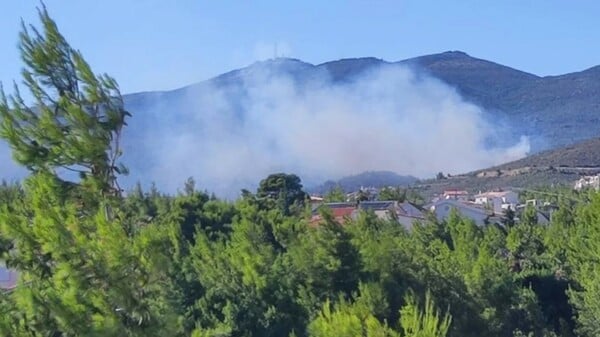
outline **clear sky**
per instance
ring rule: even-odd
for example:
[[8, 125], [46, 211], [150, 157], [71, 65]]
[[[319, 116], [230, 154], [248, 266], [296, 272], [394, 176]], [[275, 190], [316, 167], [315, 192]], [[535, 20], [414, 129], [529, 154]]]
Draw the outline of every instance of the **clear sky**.
[[[540, 75], [550, 75], [582, 70], [600, 63], [600, 0], [487, 0], [337, 1], [281, 1], [119, 0], [45, 0], [46, 5], [62, 32], [74, 47], [81, 50], [96, 72], [107, 72], [117, 79], [124, 93], [177, 88], [275, 55], [292, 57], [315, 63], [350, 57], [373, 56], [391, 61], [449, 50], [462, 50], [473, 56], [490, 60]], [[34, 0], [3, 0], [0, 9], [0, 79], [6, 86], [19, 77], [21, 65], [16, 47], [21, 17], [27, 22], [37, 23], [35, 7], [40, 3]]]

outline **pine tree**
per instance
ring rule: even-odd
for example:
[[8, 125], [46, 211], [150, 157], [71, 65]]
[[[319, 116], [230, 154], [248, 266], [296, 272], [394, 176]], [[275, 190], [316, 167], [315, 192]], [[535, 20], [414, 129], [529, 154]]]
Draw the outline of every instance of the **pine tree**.
[[95, 75], [80, 53], [69, 45], [44, 7], [38, 11], [43, 30], [24, 25], [20, 38], [20, 51], [24, 62], [23, 79], [33, 98], [33, 106], [26, 103], [16, 86], [14, 95], [7, 97], [2, 90], [0, 94], [0, 135], [12, 147], [14, 160], [30, 170], [31, 174], [23, 184], [23, 202], [0, 208], [0, 237], [11, 242], [11, 248], [3, 251], [2, 258], [20, 273], [19, 284], [13, 292], [3, 298], [2, 307], [9, 309], [0, 325], [0, 334], [8, 336], [160, 336], [177, 334], [176, 314], [167, 299], [164, 251], [168, 253], [168, 240], [164, 230], [150, 225], [135, 235], [128, 230], [122, 209], [117, 176], [126, 170], [116, 162], [121, 154], [119, 143], [121, 131], [127, 115], [116, 81], [106, 75]]
[[72, 48], [58, 30], [57, 26], [44, 7], [38, 11], [43, 28], [41, 32], [34, 26], [26, 26], [23, 22], [19, 46], [25, 67], [22, 71], [23, 81], [33, 97], [33, 106], [26, 102], [15, 84], [15, 94], [8, 97], [0, 89], [0, 136], [6, 140], [12, 149], [14, 159], [34, 173], [47, 172], [58, 177], [60, 172], [69, 171], [78, 173], [82, 184], [106, 194], [118, 194], [117, 175], [127, 170], [116, 162], [121, 155], [119, 143], [122, 129], [125, 125], [125, 118], [130, 115], [125, 109], [116, 81], [108, 75], [95, 75], [80, 52]]
[[569, 291], [570, 298], [577, 311], [577, 320], [579, 325], [578, 332], [581, 336], [598, 336], [600, 333], [600, 322], [597, 317], [600, 317], [600, 270], [598, 267], [600, 263], [600, 194], [596, 193], [592, 197], [591, 203], [582, 208], [578, 214], [575, 221], [577, 225], [570, 232], [569, 248], [567, 254], [568, 261], [578, 285]]
[[345, 202], [347, 199], [347, 197], [340, 185], [336, 185], [330, 189], [324, 196], [323, 201], [328, 203], [333, 202]]

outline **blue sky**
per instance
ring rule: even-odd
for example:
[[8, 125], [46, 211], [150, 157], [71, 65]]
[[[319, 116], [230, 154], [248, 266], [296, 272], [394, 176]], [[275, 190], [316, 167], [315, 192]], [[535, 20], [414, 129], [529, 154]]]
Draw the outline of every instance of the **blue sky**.
[[[81, 50], [96, 72], [107, 72], [117, 79], [124, 93], [177, 88], [274, 55], [294, 57], [314, 64], [346, 57], [374, 56], [391, 61], [449, 50], [462, 50], [474, 56], [487, 59], [540, 75], [550, 75], [582, 70], [600, 63], [599, 19], [600, 1], [515, 0], [487, 1], [478, 0], [444, 1], [415, 0], [411, 1], [335, 1], [296, 1], [102, 0], [45, 0], [46, 5], [62, 32], [74, 47]], [[39, 3], [33, 0], [4, 1], [0, 11], [0, 79], [6, 87], [14, 79], [19, 80], [20, 61], [16, 46], [21, 17], [27, 22], [37, 23], [35, 8]]]

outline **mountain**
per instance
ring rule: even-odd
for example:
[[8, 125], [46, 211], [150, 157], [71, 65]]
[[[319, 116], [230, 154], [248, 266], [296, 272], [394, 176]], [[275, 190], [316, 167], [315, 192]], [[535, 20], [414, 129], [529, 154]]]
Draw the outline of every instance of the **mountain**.
[[491, 169], [506, 170], [525, 167], [544, 167], [567, 168], [595, 169], [600, 167], [600, 138], [595, 138], [560, 148], [545, 151], [531, 155], [521, 159], [491, 168]]
[[344, 177], [336, 181], [330, 180], [318, 186], [308, 189], [310, 192], [320, 194], [325, 194], [338, 185], [346, 192], [351, 192], [359, 190], [362, 187], [372, 187], [379, 188], [391, 186], [408, 186], [414, 184], [417, 180], [417, 178], [410, 176], [404, 176], [388, 171], [369, 171], [358, 174]]
[[521, 159], [500, 165], [464, 174], [447, 177], [446, 179], [428, 180], [420, 182], [416, 186], [424, 195], [429, 196], [451, 189], [467, 190], [473, 192], [513, 187], [520, 188], [535, 187], [545, 185], [552, 185], [571, 186], [582, 176], [600, 174], [600, 138], [595, 138], [567, 146], [534, 154]]
[[[270, 172], [287, 171], [296, 173], [305, 178], [305, 185], [316, 184], [338, 172], [374, 170], [388, 170], [425, 177], [440, 171], [467, 171], [525, 153], [527, 146], [518, 147], [518, 155], [506, 156], [497, 149], [510, 151], [523, 135], [528, 136], [531, 153], [555, 149], [600, 136], [600, 66], [568, 74], [542, 77], [457, 51], [449, 51], [397, 61], [388, 61], [372, 57], [342, 59], [318, 64], [311, 64], [298, 59], [280, 58], [259, 62], [222, 74], [211, 79], [173, 90], [135, 93], [124, 96], [126, 108], [133, 113], [123, 134], [124, 162], [133, 173], [125, 185], [130, 186], [137, 180], [147, 183], [156, 182], [162, 189], [174, 191], [192, 174], [206, 188], [236, 195], [240, 188], [250, 187]], [[431, 111], [453, 112], [444, 105], [450, 91], [450, 105], [469, 110], [472, 106], [453, 102], [462, 99], [485, 109], [483, 127], [473, 123], [473, 119], [445, 119], [444, 128], [426, 128], [444, 117]], [[379, 95], [401, 98], [393, 102], [384, 101], [379, 108], [404, 113], [396, 120], [391, 116], [372, 116], [380, 122], [374, 128], [369, 122], [369, 108], [377, 102]], [[371, 74], [399, 65], [405, 70], [388, 72], [394, 76], [407, 76], [397, 83], [389, 77], [385, 83], [368, 81]], [[353, 108], [365, 90], [378, 85], [384, 86], [347, 120], [343, 114]], [[441, 97], [429, 92], [425, 95], [405, 95], [410, 90], [417, 90], [438, 81], [444, 83]], [[406, 103], [401, 110], [394, 106], [411, 100], [432, 102], [423, 111]], [[23, 175], [9, 165], [2, 178], [16, 179]], [[338, 95], [336, 102], [321, 97], [318, 105], [313, 106], [312, 96]], [[0, 161], [8, 161], [9, 148], [0, 143]], [[428, 112], [417, 128], [412, 121], [422, 111]], [[447, 161], [461, 162], [465, 164], [458, 169], [446, 168]], [[460, 142], [462, 125], [471, 123], [464, 141]], [[320, 120], [320, 111], [330, 108], [336, 112]], [[563, 173], [550, 177], [548, 181], [565, 181]], [[447, 150], [435, 151], [444, 140], [450, 145]], [[284, 104], [272, 101], [281, 96], [291, 98]], [[298, 104], [304, 109], [297, 120], [295, 108]], [[345, 86], [345, 83], [369, 83], [364, 86]], [[344, 123], [354, 123], [350, 134]], [[429, 156], [436, 156], [435, 168], [431, 164]], [[281, 108], [286, 110], [284, 117], [277, 116]], [[306, 134], [302, 128], [319, 131]], [[474, 155], [467, 159], [456, 153]], [[327, 138], [336, 137], [336, 146]], [[371, 153], [382, 153], [374, 159]], [[270, 134], [264, 135], [265, 124]], [[339, 96], [339, 88], [347, 89]], [[470, 116], [468, 111], [458, 117]], [[568, 160], [567, 165], [580, 162]], [[268, 95], [261, 94], [264, 89], [269, 91]], [[446, 138], [432, 137], [441, 134]]]
[[[194, 175], [201, 186], [235, 196], [240, 188], [249, 188], [270, 172], [287, 171], [299, 174], [307, 186], [314, 185], [339, 172], [374, 170], [388, 170], [425, 177], [440, 171], [467, 171], [521, 155], [528, 146], [519, 147], [517, 155], [507, 156], [501, 150], [511, 150], [523, 135], [528, 136], [532, 153], [560, 148], [583, 140], [600, 136], [600, 66], [569, 74], [542, 77], [469, 55], [459, 50], [395, 61], [388, 61], [371, 57], [343, 59], [314, 65], [297, 59], [279, 58], [255, 63], [188, 86], [169, 91], [144, 92], [124, 95], [126, 108], [134, 114], [123, 134], [124, 163], [131, 168], [132, 178], [124, 185], [131, 186], [136, 178], [145, 183], [155, 182], [165, 190], [175, 191], [189, 175]], [[483, 126], [473, 123], [473, 118], [445, 119], [444, 128], [428, 127], [446, 116], [431, 112], [452, 113], [445, 101], [449, 96], [452, 107], [468, 110], [473, 107], [454, 100], [470, 102], [485, 109]], [[525, 184], [529, 178], [524, 175], [493, 177], [494, 168], [480, 183], [489, 178], [490, 185]], [[398, 119], [373, 115], [378, 124], [370, 124], [369, 108], [378, 103], [379, 93], [387, 99], [379, 107], [393, 113], [403, 111]], [[376, 86], [383, 86], [346, 120], [346, 114], [359, 102], [364, 91]], [[548, 183], [573, 180], [561, 172], [546, 170]], [[378, 72], [407, 77], [396, 82], [390, 77], [369, 82], [369, 76]], [[427, 102], [425, 109], [407, 104], [411, 99]], [[412, 120], [422, 111], [427, 113], [416, 128]], [[420, 89], [425, 85], [426, 94], [412, 96], [406, 92]], [[577, 154], [578, 161], [568, 159], [567, 164], [586, 163], [583, 155]], [[459, 177], [436, 183], [461, 185]], [[458, 169], [446, 168], [446, 162], [465, 163]], [[0, 146], [0, 161], [8, 157], [8, 149]], [[334, 113], [320, 119], [320, 112], [331, 107]], [[448, 150], [434, 151], [445, 140], [449, 145]], [[286, 104], [275, 102], [280, 96], [287, 98]], [[533, 180], [542, 182], [539, 168]], [[471, 184], [470, 175], [464, 175], [466, 187]], [[364, 180], [353, 185], [377, 185]], [[387, 67], [403, 68], [399, 71], [386, 72]], [[457, 138], [467, 123], [466, 136]], [[390, 179], [385, 185], [402, 184]], [[350, 133], [344, 123], [355, 126]], [[337, 100], [331, 101], [327, 95], [337, 95]], [[283, 108], [287, 112], [282, 117], [277, 115]], [[561, 152], [557, 158], [571, 158]], [[320, 104], [311, 105], [315, 96]], [[465, 159], [459, 153], [474, 156]], [[543, 165], [557, 169], [561, 165]], [[403, 163], [400, 170], [392, 165]], [[303, 127], [318, 132], [304, 132]], [[443, 90], [435, 89], [439, 81]], [[368, 83], [363, 86], [345, 84]], [[470, 116], [468, 111], [458, 117]], [[534, 167], [521, 163], [519, 167]], [[299, 105], [305, 110], [294, 110]], [[432, 155], [439, 161], [430, 161]], [[531, 157], [524, 160], [539, 160]]]
[[541, 77], [491, 62], [472, 57], [462, 52], [446, 52], [439, 54], [424, 56], [399, 62], [414, 65], [454, 87], [467, 99], [497, 114], [515, 128], [516, 132], [534, 136], [534, 150], [553, 148], [600, 135], [600, 65], [583, 71], [556, 76]]
[[397, 62], [401, 64], [412, 65], [417, 69], [426, 72], [430, 75], [437, 78], [458, 89], [463, 96], [471, 101], [488, 109], [509, 112], [514, 112], [516, 105], [511, 96], [514, 92], [519, 92], [529, 84], [539, 79], [538, 76], [485, 60], [472, 57], [461, 51], [451, 51], [438, 54], [423, 56]]
[[[577, 72], [563, 75], [542, 77], [492, 62], [476, 58], [458, 50], [391, 62], [371, 57], [344, 59], [315, 65], [295, 59], [282, 58], [254, 63], [247, 67], [226, 73], [209, 80], [171, 91], [138, 93], [125, 96], [126, 106], [135, 113], [144, 116], [146, 110], [160, 106], [167, 106], [175, 113], [185, 109], [190, 93], [201, 94], [217, 87], [223, 94], [223, 98], [234, 105], [243, 102], [248, 92], [243, 81], [259, 73], [262, 81], [268, 81], [276, 75], [287, 74], [299, 88], [326, 78], [334, 83], [349, 82], [368, 72], [381, 67], [398, 64], [412, 68], [419, 74], [427, 74], [455, 88], [464, 99], [485, 108], [489, 113], [487, 117], [493, 123], [501, 124], [510, 130], [510, 137], [518, 140], [519, 135], [530, 136], [534, 152], [558, 147], [600, 135], [600, 66]], [[243, 120], [243, 112], [240, 107], [239, 116]]]

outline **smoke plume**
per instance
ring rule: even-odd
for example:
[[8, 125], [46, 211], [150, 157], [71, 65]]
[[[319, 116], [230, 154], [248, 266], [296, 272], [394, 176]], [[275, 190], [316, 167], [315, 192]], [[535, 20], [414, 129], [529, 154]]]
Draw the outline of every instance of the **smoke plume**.
[[125, 162], [131, 167], [132, 179], [156, 183], [159, 188], [175, 191], [189, 175], [195, 178], [199, 187], [226, 197], [235, 197], [241, 188], [252, 188], [261, 179], [274, 172], [292, 172], [301, 176], [306, 185], [368, 170], [389, 170], [419, 177], [431, 177], [440, 171], [454, 174], [461, 173], [517, 159], [526, 155], [529, 150], [528, 138], [514, 139], [511, 146], [490, 148], [485, 142], [499, 135], [486, 112], [477, 106], [463, 100], [454, 89], [439, 81], [398, 65], [383, 66], [343, 83], [332, 81], [327, 74], [321, 73], [301, 81], [286, 71], [275, 71], [270, 67], [255, 66], [240, 74], [235, 88], [207, 82], [171, 93], [156, 94], [152, 104], [131, 107], [134, 113], [126, 138], [127, 142]]

